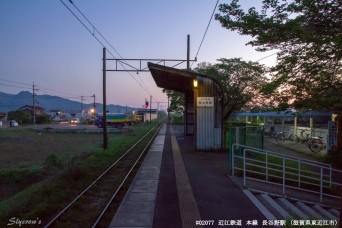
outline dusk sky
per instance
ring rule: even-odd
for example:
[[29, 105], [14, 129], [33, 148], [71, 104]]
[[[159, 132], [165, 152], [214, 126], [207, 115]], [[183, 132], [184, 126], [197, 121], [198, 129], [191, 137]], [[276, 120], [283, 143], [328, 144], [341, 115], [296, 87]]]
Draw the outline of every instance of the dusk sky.
[[[83, 95], [86, 99], [83, 103], [92, 103], [91, 95], [96, 94], [96, 102], [102, 102], [102, 45], [84, 27], [59, 0], [0, 0], [0, 92], [15, 94], [21, 91], [32, 91], [32, 84], [35, 83], [38, 89], [37, 95], [49, 94], [79, 101]], [[214, 8], [217, 1], [201, 0], [153, 0], [73, 0], [73, 2], [111, 44], [123, 58], [139, 58], [186, 59], [186, 38], [189, 33], [191, 37], [191, 60], [195, 57]], [[149, 72], [143, 73], [107, 72], [107, 104], [127, 105], [133, 107], [141, 107], [146, 97], [153, 96], [153, 102], [167, 102], [167, 97], [162, 92], [162, 88], [158, 88]], [[197, 58], [198, 62], [192, 65], [193, 69], [199, 62], [206, 62], [215, 63], [218, 58], [231, 58], [240, 57], [244, 60], [256, 61], [275, 52], [257, 53], [253, 47], [244, 45], [252, 38], [238, 34], [221, 27], [220, 23], [213, 18]], [[91, 25], [80, 15], [75, 7], [67, 0], [62, 1], [93, 31]], [[246, 8], [253, 6], [259, 7], [260, 0], [245, 0]], [[274, 64], [275, 56], [258, 61], [262, 64], [269, 65]], [[120, 58], [117, 54], [108, 44], [104, 43], [115, 58]], [[114, 64], [107, 60], [107, 69], [114, 68]], [[100, 35], [96, 31], [95, 36], [104, 42]], [[112, 58], [111, 54], [107, 53], [107, 58]], [[222, 0], [218, 3], [230, 2]], [[185, 68], [184, 64], [177, 68]]]

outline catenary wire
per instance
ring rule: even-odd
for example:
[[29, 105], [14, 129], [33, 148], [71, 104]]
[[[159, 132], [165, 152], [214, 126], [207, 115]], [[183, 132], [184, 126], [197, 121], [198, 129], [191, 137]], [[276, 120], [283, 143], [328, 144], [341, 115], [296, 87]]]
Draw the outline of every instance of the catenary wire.
[[[219, 0], [217, 0], [216, 4], [212, 13], [211, 17], [207, 26], [201, 42], [197, 51], [196, 56], [195, 54], [195, 58], [196, 60], [198, 55], [204, 40], [208, 30], [214, 14], [216, 9], [219, 2]], [[192, 68], [192, 66], [194, 62], [192, 62], [191, 66]]]
[[[109, 45], [109, 46], [113, 48], [116, 53], [123, 59], [122, 57], [117, 51], [99, 31], [90, 21], [76, 6], [71, 0], [69, 0], [69, 1], [90, 24], [93, 28], [93, 30], [97, 32]], [[98, 42], [104, 47], [106, 47], [95, 35], [95, 33], [91, 31], [73, 11], [61, 0], [60, 0], [67, 9], [72, 13], [74, 17], [76, 17], [79, 22], [87, 29], [89, 33], [93, 35]], [[139, 75], [138, 76], [140, 80], [144, 85], [144, 86], [129, 72], [128, 72], [131, 77], [141, 86], [141, 88], [151, 96], [152, 95], [150, 91], [148, 89], [146, 85]], [[116, 58], [108, 49], [107, 47], [106, 50], [113, 58]], [[124, 69], [127, 70], [124, 65], [120, 62], [119, 62]]]
[[[103, 39], [115, 52], [121, 59], [124, 59], [120, 54], [114, 47], [95, 26], [91, 22], [82, 12], [73, 2], [74, 1], [70, 0], [69, 1], [76, 9], [86, 20], [93, 28], [93, 37], [95, 32], [96, 31]], [[145, 91], [150, 95], [151, 95], [150, 90], [149, 92], [148, 88], [144, 82], [141, 78], [139, 74], [138, 75], [138, 76], [141, 82], [142, 82], [146, 89]], [[129, 66], [133, 68], [136, 68], [132, 66], [125, 61], [124, 63]], [[121, 62], [119, 62], [122, 67], [126, 70], [127, 70], [123, 65]], [[126, 72], [130, 74], [130, 76], [134, 78], [134, 77], [130, 72]], [[112, 54], [113, 58], [116, 58], [113, 56]]]
[[[73, 2], [74, 1], [70, 0], [69, 1], [77, 10], [86, 20], [93, 28], [93, 36], [95, 36], [94, 32], [96, 31], [103, 39], [116, 53], [122, 60], [123, 58], [120, 54], [113, 46], [91, 22], [82, 12]], [[149, 95], [151, 95], [150, 90], [149, 92], [148, 88], [144, 82], [141, 78], [139, 74], [138, 73], [138, 77], [145, 88], [143, 88]], [[125, 61], [124, 63], [129, 66], [133, 68], [136, 68], [132, 66]], [[127, 72], [131, 77], [135, 79], [135, 77], [129, 72]], [[119, 62], [122, 67], [126, 70], [128, 70], [123, 66], [122, 62]], [[137, 81], [138, 85], [139, 83], [141, 87], [143, 86]], [[112, 58], [116, 58], [115, 56], [111, 54], [114, 57]]]

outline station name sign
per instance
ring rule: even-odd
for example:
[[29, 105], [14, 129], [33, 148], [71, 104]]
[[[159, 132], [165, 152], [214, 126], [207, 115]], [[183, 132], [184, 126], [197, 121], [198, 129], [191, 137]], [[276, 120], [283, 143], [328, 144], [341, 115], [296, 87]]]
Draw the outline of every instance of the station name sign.
[[197, 97], [197, 107], [214, 107], [214, 97]]

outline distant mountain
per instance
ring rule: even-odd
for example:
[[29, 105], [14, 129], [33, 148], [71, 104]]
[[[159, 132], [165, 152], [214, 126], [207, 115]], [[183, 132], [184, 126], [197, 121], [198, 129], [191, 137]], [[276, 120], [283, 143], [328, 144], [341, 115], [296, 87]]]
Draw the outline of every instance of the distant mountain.
[[[41, 107], [45, 109], [45, 112], [49, 112], [51, 110], [80, 110], [82, 105], [81, 102], [74, 101], [56, 96], [46, 95], [36, 95], [35, 100], [37, 101], [36, 105]], [[5, 112], [14, 111], [25, 105], [32, 105], [33, 101], [33, 96], [31, 92], [23, 91], [15, 95], [0, 92], [0, 112]], [[137, 108], [128, 107], [124, 106], [116, 105], [107, 105], [107, 110], [112, 113], [119, 113], [132, 112], [133, 110], [137, 110]], [[101, 103], [96, 103], [96, 113], [102, 113], [103, 108]], [[83, 110], [89, 110], [93, 107], [93, 103], [88, 104], [83, 104]]]

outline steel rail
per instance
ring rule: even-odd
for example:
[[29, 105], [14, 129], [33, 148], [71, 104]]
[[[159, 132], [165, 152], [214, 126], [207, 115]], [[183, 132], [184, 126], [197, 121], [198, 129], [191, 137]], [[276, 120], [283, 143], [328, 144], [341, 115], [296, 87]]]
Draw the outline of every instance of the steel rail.
[[155, 138], [155, 137], [159, 132], [159, 131], [162, 126], [162, 124], [161, 123], [158, 129], [152, 137], [137, 159], [119, 186], [116, 191], [108, 202], [107, 204], [101, 213], [98, 218], [93, 225], [92, 228], [95, 228], [96, 226], [101, 220], [103, 216], [104, 215], [114, 199], [125, 183], [127, 179], [131, 174], [133, 170], [140, 160], [142, 156], [145, 152], [148, 147], [149, 147], [151, 143]]
[[150, 130], [139, 140], [132, 146], [119, 158], [95, 180], [85, 189], [74, 199], [62, 210], [46, 225], [43, 227], [46, 228], [50, 226], [63, 214], [80, 198], [99, 180], [106, 174], [107, 174], [109, 170], [110, 170], [124, 157], [139, 143], [152, 131], [158, 126], [158, 124], [155, 126]]

